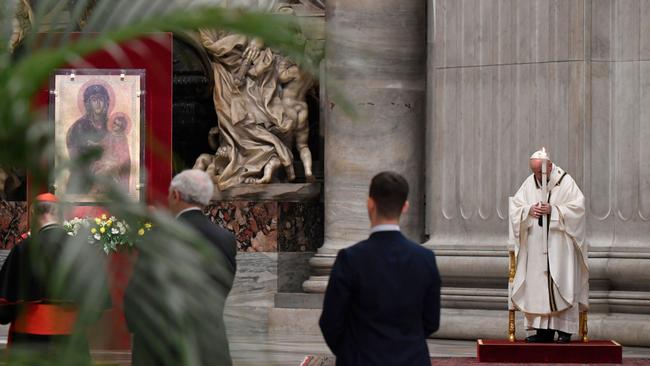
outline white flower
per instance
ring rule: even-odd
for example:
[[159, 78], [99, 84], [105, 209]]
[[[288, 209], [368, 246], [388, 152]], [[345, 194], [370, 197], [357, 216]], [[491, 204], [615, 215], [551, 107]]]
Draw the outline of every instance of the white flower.
[[99, 240], [101, 239], [101, 235], [98, 233], [97, 233], [93, 235], [93, 237], [95, 240]]
[[118, 234], [120, 231], [116, 228], [112, 228], [111, 231], [112, 234]]

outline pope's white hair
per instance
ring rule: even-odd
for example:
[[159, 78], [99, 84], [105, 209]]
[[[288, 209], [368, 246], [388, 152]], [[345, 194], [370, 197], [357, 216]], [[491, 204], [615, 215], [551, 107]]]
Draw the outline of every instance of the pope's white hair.
[[198, 204], [204, 206], [208, 204], [213, 196], [214, 184], [209, 175], [204, 171], [196, 169], [192, 169], [183, 171], [175, 176], [170, 183], [170, 190], [175, 190], [179, 193], [180, 197], [184, 202]]

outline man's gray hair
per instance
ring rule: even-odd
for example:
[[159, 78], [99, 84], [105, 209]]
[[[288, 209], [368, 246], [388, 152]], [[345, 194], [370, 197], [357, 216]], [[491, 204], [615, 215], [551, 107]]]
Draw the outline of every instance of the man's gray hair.
[[214, 188], [214, 183], [208, 174], [202, 170], [194, 169], [183, 171], [175, 176], [170, 183], [170, 190], [175, 190], [179, 193], [180, 197], [184, 202], [198, 204], [204, 206], [208, 204], [213, 196]]

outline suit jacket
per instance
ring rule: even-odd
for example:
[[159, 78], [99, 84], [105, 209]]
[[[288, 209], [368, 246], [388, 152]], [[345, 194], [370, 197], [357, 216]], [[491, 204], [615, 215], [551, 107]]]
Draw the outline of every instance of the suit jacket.
[[[175, 364], [182, 365], [177, 348], [180, 340], [175, 340], [173, 334], [157, 337], [150, 332], [167, 330], [172, 331], [183, 320], [171, 314], [171, 309], [161, 307], [154, 299], [150, 299], [155, 303], [148, 303], [149, 299], [142, 297], [142, 293], [136, 288], [144, 283], [148, 286], [158, 286], [164, 292], [165, 283], [158, 283], [159, 279], [150, 273], [152, 266], [147, 263], [151, 259], [142, 252], [135, 267], [132, 282], [138, 275], [139, 281], [137, 285], [129, 285], [125, 295], [125, 304], [127, 324], [134, 335], [132, 362], [133, 366], [149, 366]], [[225, 278], [215, 278], [214, 288], [224, 292], [222, 299], [196, 299], [205, 302], [204, 308], [192, 308], [200, 314], [182, 314], [205, 320], [206, 326], [210, 328], [210, 334], [191, 334], [193, 346], [197, 347], [200, 365], [219, 365], [228, 366], [232, 365], [223, 317], [223, 311], [226, 297], [232, 287], [236, 268], [235, 258], [237, 251], [235, 238], [233, 234], [211, 222], [200, 210], [190, 210], [180, 215], [178, 220], [188, 225], [215, 247], [225, 260], [208, 265], [226, 266], [230, 275]], [[156, 322], [150, 318], [152, 312], [146, 308], [153, 308], [163, 315]], [[172, 355], [162, 356], [156, 347], [162, 347]], [[201, 295], [188, 290], [187, 297]], [[178, 263], [180, 269], [185, 264]]]
[[380, 365], [429, 366], [430, 362], [426, 338], [438, 329], [440, 313], [440, 279], [433, 252], [409, 240], [398, 231], [382, 231], [371, 234], [369, 238], [339, 252], [330, 275], [319, 324], [326, 342], [337, 358], [336, 365]]
[[185, 212], [179, 216], [179, 220], [186, 223], [196, 230], [222, 252], [228, 261], [231, 267], [230, 268], [233, 274], [236, 272], [236, 259], [237, 249], [235, 237], [231, 232], [211, 222], [210, 219], [199, 210], [191, 210]]

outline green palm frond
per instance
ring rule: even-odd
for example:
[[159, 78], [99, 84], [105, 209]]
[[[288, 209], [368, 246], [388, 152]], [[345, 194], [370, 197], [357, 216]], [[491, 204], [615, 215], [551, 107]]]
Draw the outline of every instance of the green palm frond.
[[[200, 1], [144, 0], [38, 0], [33, 11], [33, 26], [19, 48], [13, 55], [8, 47], [12, 32], [14, 15], [22, 0], [4, 0], [0, 6], [0, 146], [0, 164], [27, 169], [36, 185], [45, 186], [49, 180], [46, 167], [54, 153], [53, 132], [45, 111], [34, 111], [33, 97], [48, 81], [50, 75], [64, 64], [73, 64], [85, 55], [152, 32], [181, 32], [207, 28], [219, 28], [261, 38], [266, 44], [299, 61], [312, 71], [316, 62], [304, 56], [298, 23], [292, 17], [268, 14], [259, 10], [231, 9], [215, 6], [206, 6]], [[139, 295], [135, 302], [144, 311], [137, 319], [155, 341], [152, 346], [162, 354], [170, 351], [165, 345], [172, 343], [179, 346], [181, 364], [199, 365], [196, 355], [197, 344], [202, 341], [198, 335], [209, 339], [221, 336], [215, 329], [223, 314], [223, 308], [208, 306], [223, 300], [226, 284], [231, 280], [222, 256], [199, 236], [163, 213], [152, 215], [142, 204], [131, 202], [119, 188], [105, 182], [111, 201], [107, 208], [112, 214], [124, 218], [134, 226], [145, 218], [152, 221], [157, 230], [139, 246], [140, 256], [147, 258], [145, 262], [147, 278], [138, 278], [132, 283]], [[101, 296], [97, 291], [105, 285], [105, 254], [87, 251], [88, 245], [83, 238], [71, 238], [52, 278], [53, 289], [72, 292], [81, 300], [80, 330], [97, 317]], [[74, 348], [58, 360], [36, 360], [32, 354], [25, 354], [24, 364], [74, 364], [75, 355]], [[72, 162], [74, 169], [87, 170], [88, 158]], [[91, 16], [86, 18], [89, 5], [94, 7]], [[84, 26], [81, 35], [75, 33], [83, 22]], [[17, 365], [21, 361], [18, 354], [15, 359]]]

